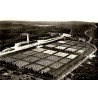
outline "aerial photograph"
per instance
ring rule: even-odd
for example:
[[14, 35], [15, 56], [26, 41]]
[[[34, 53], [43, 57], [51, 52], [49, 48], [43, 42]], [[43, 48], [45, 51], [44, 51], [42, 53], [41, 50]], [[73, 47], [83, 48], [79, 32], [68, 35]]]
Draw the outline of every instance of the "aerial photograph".
[[0, 80], [98, 80], [98, 33], [98, 23], [93, 22], [75, 21], [65, 21], [61, 22], [55, 21], [0, 21]]
[[98, 58], [98, 4], [98, 0], [0, 0], [0, 97], [3, 98], [18, 98], [64, 98], [98, 98]]

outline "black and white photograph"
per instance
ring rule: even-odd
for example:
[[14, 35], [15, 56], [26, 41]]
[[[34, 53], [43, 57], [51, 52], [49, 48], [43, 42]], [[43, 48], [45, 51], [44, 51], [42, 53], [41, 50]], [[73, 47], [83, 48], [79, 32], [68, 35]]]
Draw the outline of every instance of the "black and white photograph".
[[40, 21], [42, 22], [24, 21], [0, 21], [0, 79], [7, 80], [61, 80], [97, 80], [98, 78], [98, 50], [97, 52], [98, 46], [98, 34], [97, 36], [98, 30], [98, 23], [90, 22], [81, 22], [77, 21], [63, 22], [55, 22], [49, 21], [51, 22], [46, 22]]
[[98, 0], [0, 0], [0, 97], [3, 98], [75, 98], [98, 98], [97, 90], [98, 86], [97, 79], [98, 81]]

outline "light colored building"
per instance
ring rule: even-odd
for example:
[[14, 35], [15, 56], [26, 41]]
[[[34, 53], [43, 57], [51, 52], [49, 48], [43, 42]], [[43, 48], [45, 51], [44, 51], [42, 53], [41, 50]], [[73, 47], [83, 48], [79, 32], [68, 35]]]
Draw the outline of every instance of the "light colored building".
[[71, 37], [71, 35], [69, 34], [64, 33], [60, 36], [65, 37]]

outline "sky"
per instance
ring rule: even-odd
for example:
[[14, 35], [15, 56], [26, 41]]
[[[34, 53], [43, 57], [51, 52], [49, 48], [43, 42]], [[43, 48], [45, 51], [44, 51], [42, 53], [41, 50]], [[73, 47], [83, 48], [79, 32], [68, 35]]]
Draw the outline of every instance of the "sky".
[[22, 20], [31, 21], [85, 21], [94, 22], [98, 22], [98, 13], [97, 8], [98, 10], [98, 4], [97, 2], [98, 0], [0, 0], [0, 20], [20, 20], [24, 21]]

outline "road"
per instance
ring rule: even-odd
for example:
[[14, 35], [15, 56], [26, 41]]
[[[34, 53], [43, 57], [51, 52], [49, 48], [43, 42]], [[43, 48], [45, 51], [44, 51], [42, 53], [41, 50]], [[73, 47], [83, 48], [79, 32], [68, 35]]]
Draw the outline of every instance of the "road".
[[[89, 37], [89, 40], [86, 42], [88, 43], [92, 45], [94, 45], [92, 46], [96, 49], [95, 50], [94, 52], [98, 51], [97, 50], [96, 46], [93, 44], [91, 44], [92, 38], [88, 33], [88, 32], [93, 29], [88, 29], [90, 30], [85, 31], [85, 35]], [[95, 26], [94, 24], [95, 28], [97, 28], [96, 24]]]
[[[73, 64], [73, 66], [69, 68], [68, 67], [66, 71], [66, 69], [64, 70], [63, 70], [62, 74], [60, 73], [56, 79], [60, 80], [61, 79], [62, 79], [70, 73], [77, 68], [84, 62], [88, 59], [89, 55], [91, 55], [95, 53], [97, 50], [96, 46], [93, 44], [91, 44], [92, 37], [87, 33], [91, 30], [93, 29], [88, 29], [90, 30], [85, 31], [85, 35], [89, 37], [89, 39], [86, 43], [90, 45], [95, 49], [88, 55], [85, 55], [85, 58], [75, 64]], [[95, 27], [96, 29], [96, 25], [94, 25]], [[72, 30], [71, 31], [72, 33]]]

